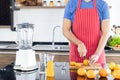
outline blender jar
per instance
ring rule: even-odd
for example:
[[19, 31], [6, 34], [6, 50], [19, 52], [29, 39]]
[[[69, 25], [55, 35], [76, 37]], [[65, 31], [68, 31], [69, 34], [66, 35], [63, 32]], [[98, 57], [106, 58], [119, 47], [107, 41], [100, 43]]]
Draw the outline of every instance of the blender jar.
[[33, 35], [33, 24], [25, 23], [21, 24], [18, 24], [17, 27], [17, 42], [19, 46], [19, 49], [32, 49]]

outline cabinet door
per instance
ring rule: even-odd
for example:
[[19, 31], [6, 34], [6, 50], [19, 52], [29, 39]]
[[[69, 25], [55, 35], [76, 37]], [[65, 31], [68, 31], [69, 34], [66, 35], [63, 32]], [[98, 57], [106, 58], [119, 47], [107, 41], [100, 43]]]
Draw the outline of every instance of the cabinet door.
[[10, 25], [10, 0], [0, 0], [0, 25]]

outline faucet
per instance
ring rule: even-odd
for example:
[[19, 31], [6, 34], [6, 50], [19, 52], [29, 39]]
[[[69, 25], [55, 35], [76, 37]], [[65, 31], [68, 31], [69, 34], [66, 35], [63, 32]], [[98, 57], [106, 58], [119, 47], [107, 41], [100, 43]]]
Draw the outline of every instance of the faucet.
[[61, 27], [58, 25], [54, 27], [52, 33], [53, 31], [52, 42], [52, 46], [54, 50], [55, 41], [54, 40], [55, 34], [55, 30], [57, 27]]

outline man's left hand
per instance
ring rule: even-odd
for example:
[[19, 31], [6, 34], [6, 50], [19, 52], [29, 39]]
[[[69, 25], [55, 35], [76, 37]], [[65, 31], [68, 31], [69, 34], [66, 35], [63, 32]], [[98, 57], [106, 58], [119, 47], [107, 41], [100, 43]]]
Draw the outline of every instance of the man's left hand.
[[90, 61], [89, 64], [91, 65], [98, 61], [99, 57], [99, 55], [95, 54], [91, 56], [89, 60]]

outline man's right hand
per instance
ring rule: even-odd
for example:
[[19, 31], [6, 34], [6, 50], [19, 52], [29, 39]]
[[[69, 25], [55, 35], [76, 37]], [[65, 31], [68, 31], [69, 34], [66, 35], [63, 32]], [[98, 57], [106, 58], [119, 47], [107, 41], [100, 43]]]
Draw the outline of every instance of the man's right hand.
[[86, 56], [87, 50], [84, 44], [85, 43], [82, 43], [78, 44], [78, 49], [77, 47], [80, 57], [82, 57]]

